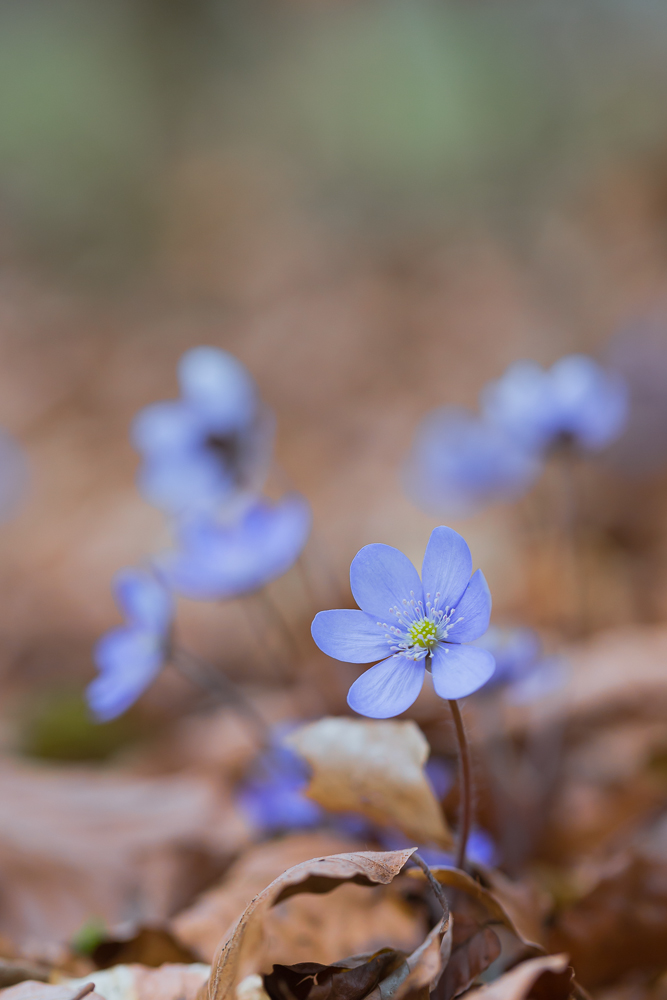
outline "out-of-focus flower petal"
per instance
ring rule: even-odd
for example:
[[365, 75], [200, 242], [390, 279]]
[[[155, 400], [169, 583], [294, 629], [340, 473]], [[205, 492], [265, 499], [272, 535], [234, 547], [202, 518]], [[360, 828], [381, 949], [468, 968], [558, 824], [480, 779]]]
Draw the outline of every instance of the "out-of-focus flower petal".
[[435, 691], [442, 698], [451, 700], [461, 698], [471, 694], [485, 684], [492, 675], [495, 665], [494, 657], [487, 651], [475, 646], [453, 644], [435, 648], [432, 659], [432, 672]]
[[131, 706], [150, 684], [161, 668], [164, 658], [164, 652], [160, 636], [144, 629], [130, 627], [116, 629], [103, 636], [96, 646], [94, 655], [100, 674], [87, 688], [88, 703], [99, 721], [107, 721], [121, 714]]
[[316, 645], [328, 655], [340, 660], [353, 663], [368, 663], [385, 657], [389, 651], [387, 632], [378, 626], [377, 621], [371, 616], [362, 611], [344, 609], [319, 612], [312, 623], [311, 632]]
[[201, 417], [190, 407], [180, 400], [170, 400], [149, 405], [140, 411], [134, 419], [131, 430], [131, 440], [135, 448], [143, 454], [149, 456], [171, 456], [177, 453], [186, 453], [189, 449], [198, 444], [204, 431]]
[[397, 654], [372, 667], [364, 673], [352, 684], [347, 697], [348, 704], [354, 711], [371, 718], [381, 719], [394, 717], [407, 710], [417, 698], [423, 684], [425, 669], [424, 661], [415, 661]]
[[548, 657], [536, 664], [534, 669], [508, 687], [507, 700], [512, 704], [527, 704], [538, 701], [552, 694], [564, 686], [567, 678], [568, 669], [566, 660], [560, 656]]
[[130, 568], [121, 571], [115, 576], [114, 587], [117, 602], [130, 624], [164, 635], [168, 631], [174, 611], [174, 602], [171, 594], [162, 581], [153, 573], [143, 570]]
[[27, 491], [29, 474], [27, 457], [20, 445], [8, 434], [0, 429], [0, 522], [10, 520], [18, 511], [21, 502]]
[[432, 602], [439, 593], [438, 607], [456, 607], [470, 581], [472, 570], [472, 558], [468, 545], [460, 534], [448, 527], [440, 526], [433, 530], [428, 542], [422, 566], [422, 582], [424, 593], [431, 596]]
[[486, 633], [474, 642], [475, 645], [487, 650], [493, 655], [496, 662], [495, 672], [486, 686], [485, 690], [519, 681], [527, 675], [537, 664], [541, 655], [542, 645], [538, 634], [532, 629], [523, 627], [505, 628], [491, 626]]
[[274, 505], [261, 501], [247, 511], [237, 524], [222, 525], [209, 518], [198, 518], [182, 523], [180, 530], [180, 547], [159, 559], [160, 568], [167, 581], [176, 591], [194, 599], [226, 599], [256, 590], [285, 573], [297, 559], [307, 539], [311, 524], [310, 507], [299, 494], [290, 494]]
[[188, 453], [167, 458], [148, 459], [139, 471], [138, 484], [141, 493], [151, 503], [173, 514], [182, 514], [186, 512], [215, 510], [234, 490], [235, 484], [228, 470], [211, 455], [200, 449], [194, 449]]
[[435, 516], [458, 517], [469, 516], [489, 504], [517, 499], [529, 489], [542, 470], [542, 463], [535, 451], [521, 445], [501, 428], [478, 418], [461, 408], [447, 407], [428, 414], [417, 429], [411, 450], [403, 471], [403, 483], [406, 494], [416, 505]]
[[252, 420], [258, 403], [257, 392], [254, 381], [243, 364], [230, 353], [214, 347], [200, 346], [187, 351], [179, 361], [178, 374], [183, 397], [215, 421], [219, 432], [232, 432], [249, 424]]
[[605, 370], [591, 358], [581, 355], [572, 355], [561, 359], [552, 366], [550, 373], [562, 415], [562, 422], [583, 446], [591, 450], [599, 450], [615, 439], [624, 427], [628, 416], [629, 398], [627, 385], [618, 373]]
[[[485, 578], [481, 570], [477, 570], [473, 576], [463, 596], [456, 607], [452, 626], [449, 630], [448, 640], [456, 643], [469, 642], [480, 637], [488, 628], [492, 604], [492, 598]], [[464, 619], [459, 623], [458, 618]]]
[[422, 584], [416, 569], [408, 558], [396, 548], [385, 544], [373, 543], [363, 547], [353, 559], [350, 570], [350, 578], [352, 594], [361, 609], [383, 623], [388, 622], [390, 608], [397, 606], [402, 609], [404, 599], [409, 601], [413, 595], [416, 602], [423, 599]]

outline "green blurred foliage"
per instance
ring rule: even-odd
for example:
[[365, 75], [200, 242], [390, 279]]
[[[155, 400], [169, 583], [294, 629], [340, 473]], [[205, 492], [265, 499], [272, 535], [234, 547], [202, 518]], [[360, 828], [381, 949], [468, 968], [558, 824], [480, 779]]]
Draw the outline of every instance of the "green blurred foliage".
[[103, 725], [97, 723], [92, 719], [82, 692], [76, 689], [59, 688], [32, 694], [30, 700], [19, 714], [19, 749], [25, 756], [62, 761], [102, 761], [141, 738], [142, 729], [130, 713]]

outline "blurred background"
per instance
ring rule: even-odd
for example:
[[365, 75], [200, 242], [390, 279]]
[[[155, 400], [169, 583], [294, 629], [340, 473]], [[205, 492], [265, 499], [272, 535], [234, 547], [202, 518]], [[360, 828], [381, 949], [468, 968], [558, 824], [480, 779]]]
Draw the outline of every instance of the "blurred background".
[[[118, 618], [109, 584], [117, 568], [136, 564], [165, 543], [164, 517], [139, 497], [134, 481], [138, 461], [127, 434], [140, 407], [177, 395], [176, 364], [182, 352], [201, 343], [224, 347], [245, 362], [278, 418], [276, 493], [292, 484], [313, 504], [314, 534], [308, 557], [315, 590], [309, 595], [290, 574], [275, 586], [275, 600], [304, 632], [314, 610], [329, 607], [357, 549], [371, 540], [393, 544], [419, 562], [436, 519], [416, 509], [402, 493], [399, 470], [418, 422], [429, 409], [452, 403], [475, 408], [481, 387], [519, 357], [549, 365], [565, 353], [590, 353], [628, 378], [632, 407], [626, 432], [585, 474], [586, 512], [596, 529], [587, 545], [587, 635], [619, 629], [630, 651], [639, 633], [652, 645], [649, 671], [657, 684], [667, 646], [667, 438], [667, 6], [653, 0], [109, 0], [1, 0], [0, 19], [0, 424], [23, 445], [29, 461], [29, 489], [16, 517], [0, 528], [0, 741], [6, 752], [69, 762], [98, 759], [170, 724], [191, 707], [180, 681], [165, 675], [126, 719], [98, 729], [88, 721], [80, 692], [93, 675], [92, 645]], [[517, 507], [497, 505], [451, 525], [464, 533], [494, 595], [494, 621], [536, 625], [549, 640], [560, 624], [560, 582], [553, 565], [527, 547]], [[183, 640], [245, 683], [271, 686], [236, 606], [181, 604]], [[344, 709], [345, 685], [335, 692], [312, 692], [299, 703], [304, 717]], [[632, 653], [613, 674], [624, 684]]]

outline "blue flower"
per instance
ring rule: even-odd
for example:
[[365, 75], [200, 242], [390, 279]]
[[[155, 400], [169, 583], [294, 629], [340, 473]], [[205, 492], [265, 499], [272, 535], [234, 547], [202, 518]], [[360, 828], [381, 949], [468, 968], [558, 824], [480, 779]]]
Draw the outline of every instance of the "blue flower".
[[537, 449], [543, 449], [563, 441], [571, 440], [584, 450], [597, 451], [609, 444], [621, 433], [628, 415], [628, 392], [624, 380], [615, 372], [605, 370], [591, 358], [581, 355], [570, 355], [559, 360], [547, 372], [532, 361], [521, 361], [512, 365], [499, 380], [486, 386], [481, 397], [483, 415], [523, 445]]
[[182, 395], [180, 399], [157, 403], [142, 410], [135, 419], [132, 430], [132, 441], [145, 459], [139, 473], [139, 488], [148, 501], [170, 513], [179, 514], [191, 511], [214, 511], [223, 506], [241, 500], [260, 489], [268, 471], [273, 437], [273, 418], [260, 403], [254, 382], [244, 366], [227, 352], [212, 347], [198, 347], [186, 353], [180, 361], [178, 372]]
[[297, 494], [289, 494], [274, 504], [262, 499], [246, 510], [238, 520], [228, 525], [204, 516], [183, 520], [179, 527], [179, 546], [175, 551], [165, 554], [160, 561], [161, 569], [170, 585], [178, 592], [193, 599], [227, 599], [254, 591], [286, 572], [297, 559], [309, 535], [311, 523], [311, 511], [305, 499]]
[[28, 465], [25, 453], [19, 444], [7, 433], [0, 429], [0, 521], [4, 522], [12, 518], [17, 512], [20, 504], [26, 493], [28, 482]]
[[87, 687], [87, 700], [98, 721], [107, 721], [121, 714], [129, 708], [151, 683], [160, 670], [166, 657], [169, 633], [174, 610], [172, 596], [159, 578], [152, 572], [128, 568], [117, 575], [114, 582], [116, 601], [126, 617], [127, 625], [109, 631], [96, 645], [94, 656], [100, 675]]
[[325, 813], [320, 806], [305, 796], [304, 791], [308, 783], [309, 775], [307, 765], [294, 753], [282, 746], [275, 746], [264, 753], [254, 765], [249, 776], [237, 794], [238, 804], [254, 827], [262, 833], [270, 834], [319, 825]]
[[397, 549], [383, 544], [368, 544], [357, 553], [350, 567], [351, 591], [361, 610], [334, 610], [317, 613], [310, 630], [319, 649], [336, 659], [361, 664], [387, 657], [358, 677], [348, 692], [348, 705], [358, 713], [374, 718], [389, 718], [409, 709], [420, 693], [427, 666], [432, 673], [435, 692], [444, 699], [457, 699], [470, 694], [487, 682], [494, 669], [493, 655], [477, 646], [465, 645], [480, 637], [488, 628], [492, 600], [486, 581], [479, 569], [471, 578], [472, 558], [465, 540], [455, 531], [442, 525], [432, 531], [423, 561], [422, 581], [409, 559]]
[[551, 693], [561, 686], [565, 679], [565, 662], [560, 656], [544, 656], [541, 640], [536, 632], [529, 628], [502, 628], [493, 625], [482, 637], [475, 641], [475, 645], [488, 651], [495, 657], [496, 671], [483, 688], [484, 692], [504, 687], [507, 691], [509, 700], [514, 703], [527, 703]]
[[542, 463], [534, 451], [519, 444], [501, 428], [481, 419], [458, 407], [444, 407], [427, 415], [418, 428], [404, 471], [403, 480], [406, 493], [420, 507], [430, 513], [457, 517], [471, 514], [488, 503], [516, 499], [530, 487], [542, 470]]

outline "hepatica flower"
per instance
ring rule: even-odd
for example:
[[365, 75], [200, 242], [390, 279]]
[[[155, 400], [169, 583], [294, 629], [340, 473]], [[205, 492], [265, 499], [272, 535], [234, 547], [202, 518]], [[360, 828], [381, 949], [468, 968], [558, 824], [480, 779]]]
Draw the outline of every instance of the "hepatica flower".
[[542, 470], [542, 464], [535, 452], [519, 443], [501, 427], [485, 421], [458, 407], [445, 407], [427, 415], [418, 428], [403, 474], [405, 493], [421, 508], [434, 514], [457, 517], [471, 514], [488, 503], [516, 499], [529, 488]]
[[98, 721], [107, 721], [121, 714], [129, 708], [151, 683], [161, 669], [167, 654], [169, 632], [174, 611], [172, 597], [164, 584], [153, 572], [127, 568], [116, 575], [114, 583], [116, 601], [126, 617], [126, 625], [112, 630], [102, 637], [95, 647], [94, 658], [100, 674], [87, 688], [87, 700]]
[[383, 544], [368, 544], [357, 553], [350, 568], [351, 591], [361, 610], [335, 610], [320, 612], [312, 623], [312, 636], [321, 650], [337, 659], [358, 664], [382, 659], [353, 682], [348, 695], [348, 705], [360, 714], [374, 718], [390, 718], [407, 710], [419, 695], [427, 669], [432, 673], [435, 692], [444, 699], [458, 699], [474, 692], [487, 682], [494, 670], [494, 658], [488, 650], [469, 644], [487, 631], [492, 599], [484, 577], [479, 569], [471, 578], [472, 558], [465, 540], [455, 531], [442, 525], [432, 531], [423, 562], [421, 580], [411, 561], [397, 549]]
[[564, 441], [571, 441], [583, 450], [596, 451], [611, 443], [622, 431], [628, 415], [628, 392], [624, 380], [615, 372], [606, 370], [591, 358], [583, 355], [571, 355], [558, 360], [547, 372], [534, 362], [522, 360], [511, 366], [499, 380], [486, 386], [481, 395], [482, 410], [485, 418], [502, 429], [520, 444], [539, 450]]
[[304, 792], [309, 780], [308, 768], [300, 758], [285, 747], [275, 746], [264, 753], [254, 765], [246, 780], [239, 790], [237, 798], [240, 807], [255, 828], [262, 833], [275, 833], [316, 826], [321, 822], [324, 814], [320, 806], [305, 796]]
[[204, 515], [182, 521], [178, 530], [178, 547], [160, 560], [161, 569], [170, 585], [178, 592], [193, 599], [227, 599], [255, 591], [286, 572], [298, 558], [310, 532], [311, 512], [306, 500], [298, 494], [289, 494], [274, 504], [266, 500], [257, 501], [231, 523], [222, 523]]
[[137, 415], [132, 428], [132, 441], [145, 459], [139, 473], [139, 488], [149, 502], [173, 514], [195, 511], [214, 511], [260, 489], [268, 470], [273, 436], [273, 419], [259, 399], [255, 384], [245, 367], [229, 353], [212, 347], [197, 347], [182, 356], [178, 370], [182, 398], [149, 405]]

